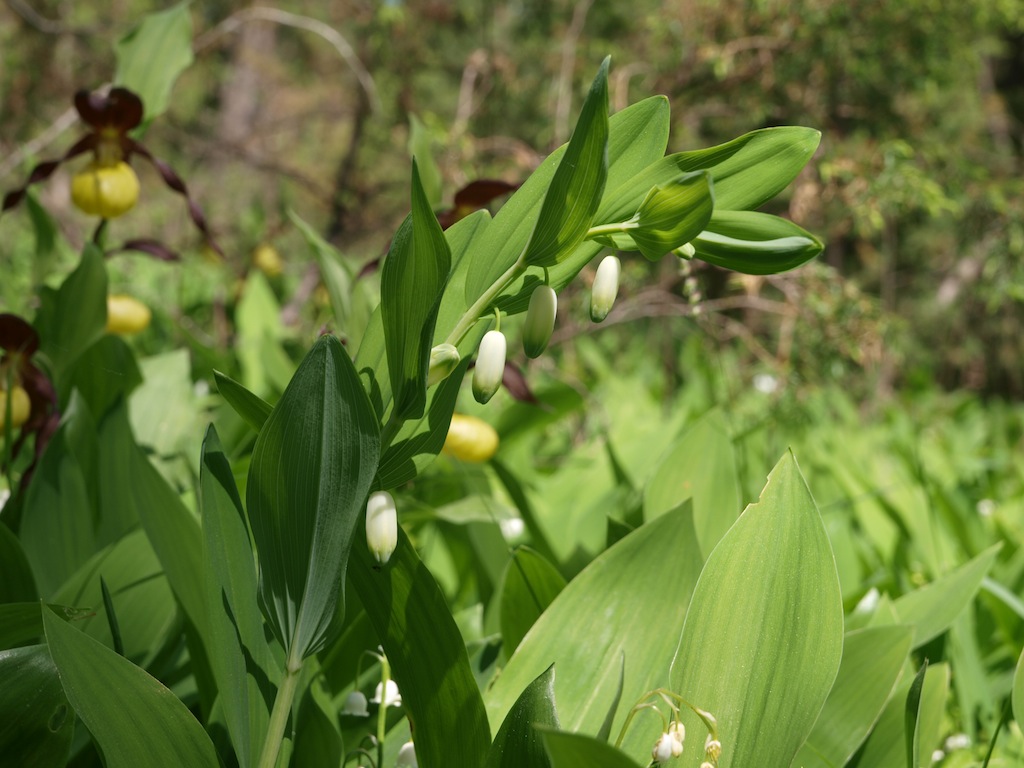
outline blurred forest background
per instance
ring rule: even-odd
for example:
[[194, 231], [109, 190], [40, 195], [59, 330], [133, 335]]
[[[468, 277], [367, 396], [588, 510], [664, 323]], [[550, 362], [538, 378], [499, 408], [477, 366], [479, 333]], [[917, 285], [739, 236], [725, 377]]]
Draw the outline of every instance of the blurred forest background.
[[[286, 310], [315, 323], [316, 275], [305, 244], [286, 216], [292, 208], [358, 264], [377, 258], [408, 209], [409, 142], [432, 149], [446, 201], [474, 178], [521, 182], [549, 150], [567, 140], [585, 89], [604, 54], [612, 54], [611, 109], [660, 93], [672, 100], [672, 152], [712, 145], [753, 129], [782, 124], [812, 125], [824, 133], [818, 156], [773, 208], [828, 241], [821, 260], [786, 275], [742, 278], [694, 261], [689, 273], [672, 260], [627, 262], [622, 302], [609, 322], [630, 319], [665, 346], [696, 329], [797, 388], [837, 382], [857, 397], [938, 387], [1024, 398], [1024, 4], [1023, 0], [855, 2], [844, 0], [574, 0], [307, 0], [260, 7], [217, 0], [192, 4], [195, 61], [177, 84], [171, 109], [145, 134], [148, 147], [175, 166], [205, 208], [227, 257], [218, 265], [199, 249], [180, 198], [162, 189], [149, 166], [138, 167], [144, 194], [139, 210], [111, 225], [115, 233], [186, 242], [185, 269], [209, 301], [190, 298], [180, 285], [173, 318], [185, 332], [229, 343], [202, 307], [231, 304], [233, 278], [243, 276], [260, 244], [272, 244], [285, 262], [275, 287]], [[64, 0], [6, 0], [0, 7], [0, 191], [18, 187], [32, 163], [61, 154], [79, 133], [70, 105], [74, 91], [109, 83], [114, 71], [113, 44], [159, 4], [139, 0], [87, 3]], [[42, 276], [28, 215], [23, 209], [0, 219], [0, 308], [28, 314], [33, 280]], [[70, 246], [54, 245], [54, 278], [71, 263], [94, 222], [71, 208], [63, 172], [38, 191]], [[145, 266], [133, 256], [122, 269], [134, 292], [152, 305], [167, 304], [166, 265]], [[562, 341], [585, 329], [566, 320], [558, 330]]]

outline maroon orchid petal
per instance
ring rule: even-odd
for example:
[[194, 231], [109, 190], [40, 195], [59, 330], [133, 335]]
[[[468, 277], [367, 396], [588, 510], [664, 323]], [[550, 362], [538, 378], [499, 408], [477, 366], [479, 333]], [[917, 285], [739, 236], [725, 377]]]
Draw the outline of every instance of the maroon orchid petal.
[[144, 112], [142, 103], [138, 96], [129, 90], [122, 87], [116, 87], [106, 94], [81, 90], [75, 94], [74, 103], [76, 110], [83, 121], [94, 129], [101, 130], [107, 128], [115, 129], [122, 134], [138, 126], [142, 121]]
[[161, 261], [170, 262], [176, 262], [181, 260], [180, 254], [170, 248], [158, 240], [146, 238], [141, 238], [129, 240], [124, 242], [121, 247], [111, 252], [112, 253], [131, 251], [135, 251], [147, 254]]
[[16, 206], [24, 197], [29, 186], [49, 178], [62, 163], [79, 155], [91, 149], [95, 146], [97, 139], [95, 135], [89, 134], [76, 142], [63, 156], [56, 160], [45, 161], [34, 167], [23, 186], [10, 192], [4, 197], [0, 213]]
[[530, 389], [522, 372], [518, 367], [506, 361], [503, 376], [502, 383], [510, 395], [518, 401], [535, 405], [539, 405], [539, 401]]
[[358, 272], [355, 278], [356, 281], [375, 273], [379, 268], [383, 257], [379, 256], [365, 263]]
[[205, 237], [209, 245], [219, 254], [223, 256], [223, 252], [217, 244], [213, 237], [204, 214], [199, 206], [189, 194], [184, 180], [165, 162], [155, 157], [143, 146], [137, 142], [129, 140], [127, 144], [132, 151], [147, 159], [156, 169], [168, 187], [185, 197], [191, 219], [195, 225]]
[[16, 315], [9, 313], [2, 313], [0, 317], [0, 348], [9, 352], [18, 354], [27, 358], [32, 356], [39, 349], [39, 338], [37, 332], [27, 321]]
[[497, 180], [482, 179], [471, 182], [456, 193], [454, 199], [455, 209], [479, 209], [486, 205], [496, 198], [509, 193], [518, 189], [519, 185]]

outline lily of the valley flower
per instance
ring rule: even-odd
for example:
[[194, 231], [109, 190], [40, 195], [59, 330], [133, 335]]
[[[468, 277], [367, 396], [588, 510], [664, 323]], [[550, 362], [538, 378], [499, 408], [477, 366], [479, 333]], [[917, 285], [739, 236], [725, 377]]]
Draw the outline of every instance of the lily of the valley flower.
[[397, 545], [398, 535], [398, 529], [396, 506], [392, 495], [385, 491], [372, 493], [369, 498], [366, 511], [366, 536], [368, 548], [378, 563], [384, 564], [388, 562]]
[[601, 322], [605, 319], [611, 310], [617, 294], [621, 268], [620, 260], [616, 256], [610, 255], [604, 258], [599, 265], [592, 287], [590, 313], [592, 321]]
[[482, 404], [487, 403], [497, 391], [501, 385], [505, 370], [506, 348], [506, 339], [502, 332], [495, 330], [486, 332], [480, 344], [472, 384], [473, 393], [476, 400]]
[[365, 695], [360, 691], [354, 691], [348, 694], [348, 695], [341, 711], [341, 715], [346, 715], [360, 717], [369, 717], [368, 703]]
[[374, 695], [369, 701], [384, 707], [400, 707], [402, 704], [402, 697], [399, 689], [395, 681], [388, 679], [385, 685], [378, 683], [376, 687]]
[[554, 290], [548, 285], [541, 285], [536, 287], [532, 293], [523, 329], [523, 344], [526, 355], [530, 358], [538, 358], [544, 351], [552, 335], [557, 311], [557, 296]]
[[413, 741], [407, 741], [400, 749], [396, 761], [396, 768], [418, 768], [418, 764], [415, 752]]

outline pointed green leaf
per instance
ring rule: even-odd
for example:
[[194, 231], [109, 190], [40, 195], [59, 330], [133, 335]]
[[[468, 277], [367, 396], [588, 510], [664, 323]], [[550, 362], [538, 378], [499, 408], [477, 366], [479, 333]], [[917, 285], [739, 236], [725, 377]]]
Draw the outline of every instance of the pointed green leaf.
[[243, 420], [258, 433], [269, 416], [272, 410], [271, 405], [236, 381], [225, 375], [215, 370], [214, 375], [218, 390], [224, 399]]
[[696, 258], [721, 267], [748, 274], [773, 274], [793, 269], [822, 253], [823, 245], [819, 239], [790, 221], [764, 213], [716, 209], [706, 229], [691, 242], [696, 250]]
[[410, 134], [408, 146], [409, 154], [413, 162], [419, 165], [422, 187], [425, 197], [432, 209], [436, 209], [441, 203], [442, 195], [442, 183], [441, 174], [433, 155], [431, 138], [430, 133], [419, 118], [414, 114], [410, 114], [409, 118], [410, 126]]
[[928, 663], [926, 658], [912, 681], [906, 698], [904, 720], [907, 768], [916, 768], [920, 763], [920, 746], [918, 738], [918, 724], [921, 700]]
[[[0, 604], [0, 650], [12, 648], [42, 638], [44, 632], [41, 613], [42, 603], [37, 601]], [[91, 608], [79, 609], [55, 604], [51, 604], [49, 608], [66, 620], [80, 620], [96, 614]]]
[[500, 610], [500, 620], [503, 648], [506, 655], [510, 656], [539, 617], [566, 585], [565, 579], [550, 562], [529, 547], [518, 547], [506, 567], [502, 578]]
[[209, 633], [207, 647], [225, 722], [241, 768], [255, 764], [264, 740], [273, 696], [268, 684], [276, 685], [281, 676], [266, 640], [263, 621], [256, 598], [258, 588], [255, 564], [245, 517], [231, 470], [213, 426], [207, 430], [202, 450], [200, 472], [200, 497], [203, 525], [206, 602]]
[[138, 667], [60, 619], [50, 609], [44, 609], [43, 620], [49, 649], [68, 699], [99, 745], [108, 768], [136, 768], [143, 765], [152, 768], [188, 766], [198, 768], [218, 768], [219, 761], [209, 736], [181, 701], [163, 685]]
[[36, 601], [39, 597], [31, 567], [22, 545], [18, 538], [6, 524], [0, 524], [0, 604], [28, 601]]
[[921, 588], [900, 596], [893, 605], [901, 623], [912, 625], [914, 629], [914, 648], [918, 647], [945, 631], [974, 598], [1001, 547], [1001, 543], [991, 547], [950, 573]]
[[[0, 759], [5, 766], [17, 766], [21, 768], [47, 768], [64, 765], [67, 760], [74, 731], [75, 717], [66, 697], [55, 666], [46, 647], [42, 645], [0, 651], [0, 678], [5, 682], [0, 688]], [[37, 615], [40, 607], [36, 604]]]
[[[485, 696], [491, 723], [501, 722], [523, 689], [554, 661], [557, 669], [556, 696], [563, 728], [595, 735], [603, 726], [611, 702], [619, 693], [623, 656], [625, 660], [625, 681], [620, 697], [631, 707], [644, 692], [666, 686], [685, 611], [701, 565], [688, 504], [634, 531], [601, 555], [569, 583], [536, 622]], [[635, 721], [623, 743], [626, 753], [639, 757], [648, 753], [662, 727], [656, 717]], [[611, 733], [615, 734], [626, 716], [621, 713]]]
[[600, 205], [608, 173], [608, 92], [607, 79], [610, 60], [606, 58], [600, 67], [583, 106], [571, 139], [550, 184], [528, 244], [522, 258], [525, 264], [533, 266], [552, 266], [564, 260], [582, 242]]
[[674, 508], [685, 499], [693, 497], [694, 523], [702, 552], [708, 555], [741, 513], [740, 487], [736, 454], [728, 426], [721, 411], [716, 408], [699, 419], [683, 433], [674, 447], [655, 469], [644, 490], [644, 518], [650, 520]]
[[170, 93], [177, 78], [192, 62], [192, 25], [188, 2], [183, 2], [167, 10], [148, 15], [141, 23], [116, 44], [117, 68], [113, 83], [129, 88], [142, 99], [147, 122], [165, 111], [170, 101]]
[[362, 513], [379, 458], [378, 423], [347, 353], [335, 336], [321, 336], [304, 360], [256, 439], [247, 484], [247, 507], [260, 568], [260, 609], [291, 659], [305, 658], [327, 644], [340, 628], [334, 618], [343, 616], [345, 574], [353, 533]]
[[1013, 682], [1012, 697], [1012, 704], [1014, 716], [1018, 724], [1024, 723], [1024, 652], [1023, 650], [1016, 666]]
[[[837, 573], [824, 525], [794, 457], [788, 452], [774, 468], [758, 502], [748, 507], [710, 555], [701, 575], [689, 607], [673, 671], [672, 690], [717, 718], [723, 750], [720, 768], [735, 768], [755, 765], [787, 766], [809, 734], [839, 670], [843, 640], [843, 610]], [[692, 713], [684, 715], [684, 723], [690, 733], [700, 733], [704, 728]]]
[[532, 768], [550, 768], [551, 764], [540, 733], [534, 726], [539, 725], [557, 729], [559, 724], [555, 707], [554, 690], [555, 669], [553, 664], [525, 689], [509, 712], [501, 726], [489, 751], [485, 768], [521, 768], [526, 765]]
[[430, 352], [439, 305], [451, 266], [451, 250], [421, 186], [417, 165], [414, 160], [412, 176], [412, 212], [396, 233], [383, 266], [381, 290], [381, 312], [394, 407], [392, 419], [422, 418], [426, 404], [426, 384]]
[[[559, 731], [543, 730], [542, 734], [552, 768], [579, 768], [583, 766], [590, 768], [640, 768], [640, 764], [631, 759], [624, 753], [604, 742], [584, 734]], [[644, 766], [648, 763], [645, 757]]]
[[462, 637], [447, 606], [444, 596], [430, 572], [420, 560], [403, 531], [399, 528], [398, 545], [387, 564], [381, 567], [368, 551], [364, 536], [358, 536], [353, 551], [353, 562], [350, 577], [382, 645], [402, 694], [403, 704], [416, 728], [416, 752], [421, 768], [444, 768], [448, 766], [481, 766], [485, 760], [491, 741], [487, 718]]
[[142, 383], [142, 376], [131, 348], [120, 337], [107, 334], [97, 340], [79, 355], [68, 371], [69, 380], [88, 405], [92, 414], [99, 420], [119, 398], [127, 399], [128, 395]]
[[853, 631], [846, 634], [840, 668], [834, 685], [809, 737], [792, 763], [793, 768], [828, 768], [845, 765], [864, 741], [879, 718], [897, 683], [910, 649], [912, 630], [904, 626], [884, 626]]

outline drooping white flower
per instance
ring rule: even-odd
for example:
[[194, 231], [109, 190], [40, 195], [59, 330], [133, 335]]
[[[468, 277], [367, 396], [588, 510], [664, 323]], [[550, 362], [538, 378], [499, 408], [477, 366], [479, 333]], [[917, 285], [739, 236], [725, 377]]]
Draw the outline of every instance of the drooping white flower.
[[590, 316], [593, 322], [602, 322], [612, 309], [618, 290], [621, 268], [621, 264], [617, 256], [609, 255], [602, 260], [597, 269], [591, 292]]
[[366, 512], [366, 536], [368, 548], [376, 560], [382, 564], [387, 563], [397, 545], [398, 535], [397, 513], [394, 499], [388, 492], [380, 491], [372, 494], [368, 500]]
[[394, 681], [389, 679], [384, 687], [379, 683], [376, 687], [374, 696], [369, 701], [387, 708], [389, 706], [398, 707], [402, 705], [402, 699], [400, 691], [397, 685]]
[[407, 741], [400, 749], [396, 761], [396, 768], [418, 768], [418, 764], [415, 752], [413, 741]]
[[364, 694], [360, 691], [354, 691], [349, 693], [343, 706], [341, 712], [342, 715], [346, 715], [360, 717], [368, 717], [369, 713], [367, 705], [367, 700]]
[[532, 293], [523, 328], [523, 345], [525, 353], [530, 359], [539, 357], [545, 350], [553, 332], [557, 311], [557, 296], [554, 290], [548, 285], [538, 285]]
[[500, 331], [493, 330], [486, 333], [480, 343], [472, 383], [472, 389], [476, 400], [482, 404], [487, 403], [500, 387], [503, 379], [506, 355], [506, 338]]

